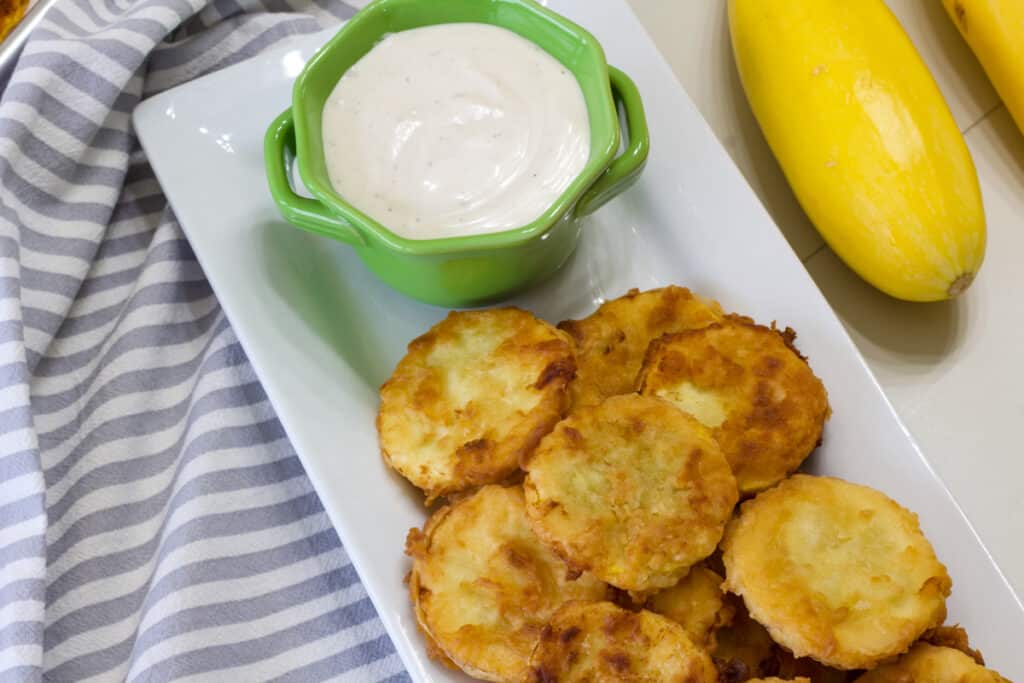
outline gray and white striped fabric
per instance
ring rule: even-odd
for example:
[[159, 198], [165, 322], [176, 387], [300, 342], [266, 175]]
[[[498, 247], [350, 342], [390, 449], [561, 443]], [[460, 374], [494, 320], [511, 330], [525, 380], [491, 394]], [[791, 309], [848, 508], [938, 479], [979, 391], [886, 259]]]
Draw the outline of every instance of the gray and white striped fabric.
[[0, 681], [231, 681], [408, 680], [400, 662], [149, 168], [131, 128], [130, 113], [141, 98], [248, 57], [292, 34], [319, 30], [354, 12], [332, 0], [118, 0], [61, 0], [32, 35], [0, 100]]

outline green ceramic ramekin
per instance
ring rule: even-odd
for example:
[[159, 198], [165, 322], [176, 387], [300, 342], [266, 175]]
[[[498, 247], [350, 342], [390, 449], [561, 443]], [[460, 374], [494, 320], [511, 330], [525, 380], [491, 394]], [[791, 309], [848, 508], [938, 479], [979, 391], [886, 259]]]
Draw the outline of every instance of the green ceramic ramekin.
[[[495, 301], [543, 280], [555, 272], [573, 252], [580, 235], [579, 218], [590, 213], [634, 183], [648, 158], [649, 138], [641, 100], [635, 85], [625, 74], [607, 65], [601, 46], [590, 33], [561, 16], [529, 0], [375, 0], [355, 16], [310, 60], [294, 85], [292, 106], [272, 123], [265, 136], [265, 162], [271, 192], [286, 220], [295, 226], [350, 244], [370, 270], [391, 287], [417, 300], [449, 307], [473, 306]], [[435, 24], [476, 21], [504, 27], [538, 44], [574, 73], [583, 91], [589, 116], [592, 149], [585, 168], [566, 190], [536, 221], [515, 229], [483, 235], [423, 240], [403, 239], [347, 202], [331, 186], [322, 149], [321, 120], [323, 106], [341, 75], [389, 33]], [[290, 184], [287, 163], [294, 156], [300, 177], [314, 198], [298, 196]], [[623, 106], [628, 129], [628, 142], [619, 156], [620, 132], [616, 103]]]

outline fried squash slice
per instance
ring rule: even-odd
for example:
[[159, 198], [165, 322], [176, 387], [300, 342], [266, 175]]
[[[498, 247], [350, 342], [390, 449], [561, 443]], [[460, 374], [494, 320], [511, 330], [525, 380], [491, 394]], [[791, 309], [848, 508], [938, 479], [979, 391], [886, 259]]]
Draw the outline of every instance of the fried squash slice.
[[724, 603], [724, 594], [722, 590], [723, 578], [708, 568], [700, 565], [695, 565], [680, 582], [673, 586], [660, 591], [649, 598], [644, 608], [667, 617], [680, 624], [684, 629], [692, 642], [701, 647], [712, 650], [715, 630], [732, 620], [732, 609]]
[[747, 681], [787, 679], [797, 680], [808, 679], [813, 683], [846, 683], [850, 678], [850, 672], [832, 668], [806, 657], [796, 659], [790, 652], [774, 642], [766, 629], [751, 618], [739, 596], [730, 594], [725, 597], [724, 611], [731, 617], [730, 621], [714, 631], [710, 652], [718, 670], [720, 683], [743, 683]]
[[413, 528], [407, 540], [406, 551], [414, 560], [407, 582], [418, 623], [430, 642], [430, 655], [483, 680], [520, 683], [532, 650], [551, 614], [567, 600], [602, 600], [609, 596], [609, 587], [589, 574], [570, 573], [565, 563], [539, 541], [527, 521], [521, 487], [487, 486], [434, 513], [421, 531]]
[[490, 483], [500, 483], [518, 471], [518, 461], [530, 452], [560, 418], [567, 406], [567, 387], [575, 371], [574, 351], [567, 337], [547, 323], [516, 307], [454, 313], [409, 344], [408, 351], [382, 389], [377, 424], [382, 454], [387, 463], [426, 494], [428, 504], [436, 498]]
[[727, 590], [741, 595], [752, 618], [767, 628], [773, 639], [799, 657], [806, 656], [839, 669], [866, 669], [907, 650], [920, 635], [944, 622], [952, 581], [921, 530], [916, 516], [877, 490], [832, 478], [798, 474], [742, 505], [740, 515], [730, 523], [722, 543]]
[[690, 641], [682, 627], [669, 619], [645, 610], [638, 612], [628, 611], [608, 602], [570, 602], [557, 611], [544, 631], [530, 661], [529, 673], [524, 680], [528, 683], [592, 683], [608, 681], [626, 681], [642, 683], [717, 683], [717, 673], [708, 655]]
[[18, 24], [23, 18], [29, 4], [29, 0], [0, 0], [0, 41], [3, 41], [7, 36]]
[[665, 399], [694, 416], [712, 431], [736, 477], [741, 495], [748, 495], [773, 486], [799, 467], [820, 441], [824, 424], [830, 412], [826, 389], [793, 345], [795, 333], [757, 325], [747, 318], [729, 316], [722, 321], [703, 328], [664, 336], [652, 342], [637, 379], [638, 388], [641, 394]]
[[612, 397], [598, 405], [579, 409], [558, 424], [524, 464], [527, 474], [524, 484], [528, 515], [539, 537], [576, 569], [590, 571], [603, 580], [630, 593], [638, 600], [677, 583], [692, 566], [714, 552], [738, 498], [734, 476], [710, 433], [693, 418], [662, 400], [632, 394]]
[[722, 318], [722, 310], [717, 302], [700, 298], [684, 287], [668, 286], [663, 288], [644, 291], [633, 289], [623, 296], [606, 302], [586, 319], [564, 321], [557, 327], [569, 333], [577, 347], [578, 375], [570, 390], [573, 408], [597, 404], [611, 396], [634, 392], [634, 382], [650, 342], [664, 334], [703, 327]]
[[910, 651], [893, 662], [881, 665], [856, 679], [855, 683], [1010, 683], [1007, 679], [977, 662], [970, 656], [956, 649], [932, 645], [921, 641], [912, 647]]

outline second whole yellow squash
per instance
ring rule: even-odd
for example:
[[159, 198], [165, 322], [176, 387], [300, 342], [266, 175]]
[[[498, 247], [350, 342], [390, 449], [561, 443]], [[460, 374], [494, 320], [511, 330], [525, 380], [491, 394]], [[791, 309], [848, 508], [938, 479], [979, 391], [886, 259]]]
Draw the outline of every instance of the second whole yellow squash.
[[1020, 130], [1024, 133], [1024, 0], [941, 0], [944, 6], [960, 32], [977, 57]]
[[914, 301], [935, 301], [957, 296], [971, 283], [983, 261], [986, 237], [984, 212], [976, 172], [967, 147], [934, 80], [901, 26], [881, 0], [729, 0], [728, 10], [732, 44], [743, 87], [762, 130], [801, 205], [831, 248], [864, 279], [891, 296]]

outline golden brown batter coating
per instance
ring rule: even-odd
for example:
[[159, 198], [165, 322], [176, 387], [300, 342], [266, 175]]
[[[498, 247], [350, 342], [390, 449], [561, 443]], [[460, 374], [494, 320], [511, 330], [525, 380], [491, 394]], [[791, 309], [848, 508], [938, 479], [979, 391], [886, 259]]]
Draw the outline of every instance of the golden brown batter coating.
[[0, 0], [0, 41], [2, 41], [7, 35], [19, 22], [23, 17], [28, 5], [28, 0]]
[[808, 658], [796, 658], [789, 652], [774, 642], [766, 629], [751, 618], [740, 597], [728, 594], [725, 599], [726, 610], [731, 610], [731, 621], [713, 633], [712, 657], [719, 671], [720, 683], [740, 683], [753, 680], [769, 680], [773, 677], [788, 679], [806, 678], [815, 683], [844, 683], [850, 679], [849, 672], [834, 669]]
[[650, 342], [664, 334], [702, 327], [721, 319], [722, 312], [718, 303], [695, 296], [687, 288], [668, 286], [643, 292], [633, 289], [620, 298], [605, 302], [591, 315], [585, 319], [564, 321], [557, 326], [571, 335], [577, 348], [578, 374], [570, 389], [573, 407], [594, 405], [611, 396], [634, 392], [634, 382]]
[[724, 604], [724, 594], [722, 590], [723, 578], [704, 566], [695, 565], [680, 582], [655, 594], [647, 602], [644, 608], [669, 618], [683, 626], [692, 642], [701, 647], [713, 649], [713, 634], [716, 629], [732, 620], [732, 610]]
[[708, 655], [689, 640], [683, 628], [669, 619], [647, 611], [631, 612], [607, 602], [572, 602], [566, 604], [553, 615], [531, 658], [528, 674], [524, 680], [528, 683], [595, 683], [609, 681], [636, 683], [717, 683], [717, 673]]
[[407, 553], [414, 559], [409, 578], [409, 588], [419, 625], [428, 637], [432, 657], [453, 663], [472, 676], [491, 681], [520, 681], [533, 648], [550, 615], [567, 600], [603, 600], [608, 594], [607, 586], [589, 574], [571, 574], [564, 562], [538, 541], [526, 518], [522, 488], [490, 485], [433, 514], [422, 532], [413, 528], [407, 541]]
[[935, 646], [950, 648], [958, 650], [969, 656], [979, 664], [984, 665], [985, 661], [980, 651], [971, 647], [967, 632], [958, 625], [949, 626], [943, 625], [923, 635], [921, 640]]
[[552, 326], [517, 308], [505, 308], [453, 313], [409, 345], [408, 351], [382, 389], [377, 424], [383, 456], [388, 464], [426, 493], [428, 503], [437, 497], [504, 480], [517, 472], [519, 460], [530, 452], [559, 419], [567, 406], [567, 388], [575, 369], [573, 349], [566, 336]]
[[778, 647], [771, 638], [766, 629], [752, 619], [738, 596], [726, 594], [725, 605], [732, 610], [731, 619], [725, 626], [716, 630], [714, 634], [714, 647], [710, 650], [723, 683], [741, 683], [753, 677], [774, 675], [778, 672], [776, 651]]
[[916, 516], [878, 491], [837, 479], [798, 474], [744, 504], [738, 517], [729, 526], [722, 543], [727, 589], [741, 595], [752, 617], [767, 628], [774, 640], [799, 656], [808, 656], [834, 667], [844, 669], [871, 668], [883, 660], [903, 652], [926, 631], [942, 623], [946, 615], [945, 601], [951, 590], [951, 580], [921, 530]]
[[856, 679], [856, 683], [1011, 683], [996, 672], [986, 668], [961, 651], [920, 642], [907, 653], [894, 662], [882, 665], [868, 672]]
[[692, 414], [713, 432], [733, 470], [742, 494], [752, 494], [776, 484], [797, 468], [820, 441], [824, 424], [830, 412], [825, 387], [792, 345], [795, 334], [757, 325], [745, 318], [730, 315], [722, 321], [703, 328], [664, 336], [652, 342], [636, 381], [641, 394], [664, 399]]
[[598, 405], [578, 409], [554, 428], [524, 465], [528, 475], [524, 483], [528, 515], [540, 538], [575, 568], [591, 571], [601, 579], [638, 597], [678, 583], [692, 565], [713, 553], [738, 498], [734, 477], [711, 434], [693, 418], [664, 401], [632, 394], [612, 397]]

